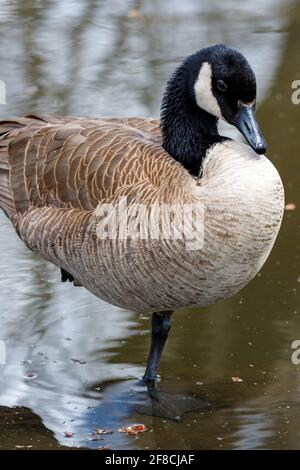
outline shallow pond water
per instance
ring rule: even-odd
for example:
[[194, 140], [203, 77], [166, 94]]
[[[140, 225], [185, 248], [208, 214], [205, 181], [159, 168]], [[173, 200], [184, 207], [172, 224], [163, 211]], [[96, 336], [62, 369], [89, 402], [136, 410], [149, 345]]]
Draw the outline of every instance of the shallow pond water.
[[[210, 1], [120, 1], [77, 0], [36, 2], [2, 0], [0, 15], [0, 79], [7, 83], [7, 105], [0, 105], [1, 118], [33, 112], [99, 116], [121, 115], [158, 116], [160, 97], [166, 80], [178, 62], [188, 53], [211, 43], [224, 42], [238, 49], [246, 55], [256, 72], [259, 89], [258, 117], [269, 144], [268, 155], [277, 167], [284, 181], [287, 202], [297, 205], [295, 210], [286, 212], [280, 234], [270, 258], [255, 280], [235, 297], [211, 307], [177, 312], [174, 316], [174, 325], [162, 360], [160, 389], [167, 393], [199, 397], [211, 403], [211, 408], [184, 415], [182, 421], [176, 422], [143, 414], [145, 391], [139, 382], [147, 358], [150, 335], [150, 317], [110, 306], [83, 289], [61, 283], [58, 269], [33, 256], [21, 243], [4, 215], [0, 216], [0, 339], [6, 343], [7, 360], [5, 365], [0, 365], [0, 448], [55, 448], [66, 446], [98, 448], [105, 445], [120, 449], [195, 449], [300, 448], [300, 368], [291, 362], [292, 342], [300, 338], [300, 241], [299, 154], [300, 107], [291, 103], [292, 81], [300, 78], [300, 1], [260, 0], [249, 2], [216, 0]], [[149, 429], [137, 438], [119, 433], [117, 429], [135, 422], [143, 422]], [[100, 428], [115, 431], [97, 441], [93, 440], [93, 432]], [[224, 133], [239, 138], [236, 132], [223, 126]], [[240, 377], [243, 382], [234, 382], [231, 377]]]

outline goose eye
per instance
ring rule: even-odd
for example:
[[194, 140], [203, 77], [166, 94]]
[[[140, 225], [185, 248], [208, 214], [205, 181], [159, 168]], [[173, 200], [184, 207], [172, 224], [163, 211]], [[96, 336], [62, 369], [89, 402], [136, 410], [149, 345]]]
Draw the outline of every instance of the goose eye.
[[222, 80], [218, 80], [217, 83], [217, 88], [220, 90], [218, 91], [225, 92], [227, 89], [227, 84]]

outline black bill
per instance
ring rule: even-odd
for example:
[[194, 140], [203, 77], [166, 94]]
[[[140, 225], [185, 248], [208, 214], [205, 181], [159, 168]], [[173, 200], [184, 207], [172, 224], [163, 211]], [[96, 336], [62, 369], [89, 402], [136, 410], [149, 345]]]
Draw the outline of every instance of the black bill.
[[239, 110], [237, 116], [232, 120], [232, 124], [241, 132], [255, 152], [258, 154], [264, 154], [267, 149], [267, 145], [255, 117], [255, 104], [251, 105], [247, 105], [241, 102], [239, 104]]

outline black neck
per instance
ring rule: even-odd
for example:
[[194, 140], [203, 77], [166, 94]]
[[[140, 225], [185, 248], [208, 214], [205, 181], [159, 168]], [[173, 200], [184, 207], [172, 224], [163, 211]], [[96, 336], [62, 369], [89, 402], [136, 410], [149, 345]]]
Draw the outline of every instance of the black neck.
[[194, 97], [190, 96], [189, 87], [187, 81], [187, 71], [183, 65], [176, 70], [168, 83], [163, 99], [161, 109], [161, 125], [163, 141], [163, 147], [174, 159], [178, 161], [193, 175], [198, 176], [208, 148], [213, 144], [225, 139], [219, 135], [217, 127], [217, 118], [198, 107]]

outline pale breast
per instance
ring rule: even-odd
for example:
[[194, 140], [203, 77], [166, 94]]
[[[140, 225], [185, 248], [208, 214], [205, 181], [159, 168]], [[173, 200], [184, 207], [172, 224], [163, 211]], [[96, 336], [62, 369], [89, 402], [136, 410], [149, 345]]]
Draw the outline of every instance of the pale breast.
[[207, 274], [207, 288], [211, 293], [206, 300], [207, 303], [232, 295], [249, 282], [261, 268], [269, 255], [278, 234], [282, 219], [284, 208], [284, 192], [281, 179], [274, 165], [264, 156], [257, 155], [249, 146], [236, 142], [229, 142], [215, 145], [208, 154], [204, 164], [203, 175], [199, 189], [199, 197], [205, 209], [205, 239], [202, 254], [213, 263]]

